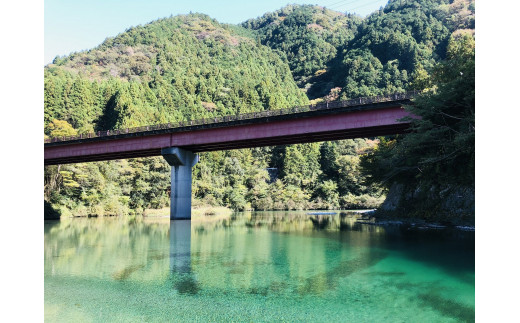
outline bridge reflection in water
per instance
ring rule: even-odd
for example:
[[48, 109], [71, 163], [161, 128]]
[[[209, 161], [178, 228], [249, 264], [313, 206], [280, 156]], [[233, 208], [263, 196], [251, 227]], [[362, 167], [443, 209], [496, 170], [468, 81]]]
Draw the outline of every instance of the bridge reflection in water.
[[[138, 289], [154, 286], [187, 295], [200, 294], [218, 294], [224, 291], [234, 294], [272, 293], [277, 294], [321, 294], [336, 288], [342, 279], [373, 266], [395, 250], [401, 251], [406, 243], [402, 238], [408, 236], [413, 245], [422, 240], [429, 241], [430, 237], [422, 231], [416, 235], [396, 227], [386, 228], [356, 223], [356, 218], [350, 215], [343, 218], [337, 214], [324, 229], [315, 227], [304, 211], [245, 213], [228, 219], [206, 222], [183, 220], [170, 221], [166, 218], [129, 222], [123, 219], [104, 218], [96, 219], [79, 219], [45, 223], [45, 279], [68, 279], [75, 277], [89, 284], [99, 280], [117, 289], [121, 283], [133, 285]], [[449, 267], [460, 262], [460, 253], [454, 253], [450, 259], [451, 250], [471, 251], [474, 245], [464, 246], [465, 235], [447, 235], [430, 246], [435, 254], [439, 253], [438, 265]], [[418, 248], [407, 247], [411, 257], [422, 257], [425, 250]]]
[[[377, 242], [386, 229], [374, 226], [356, 225], [353, 218], [341, 219], [337, 217], [329, 222], [329, 226], [323, 229], [316, 229], [305, 212], [286, 212], [267, 212], [247, 213], [221, 220], [210, 221], [182, 220], [171, 221], [166, 218], [133, 219], [117, 218], [88, 218], [56, 221], [45, 221], [45, 275], [56, 277], [67, 277], [80, 276], [86, 279], [99, 278], [115, 282], [129, 282], [145, 284], [160, 280], [164, 281], [173, 280], [173, 288], [180, 289], [196, 276], [200, 285], [224, 288], [226, 283], [239, 278], [239, 273], [247, 274], [251, 282], [241, 279], [235, 284], [251, 289], [256, 279], [255, 264], [262, 267], [263, 276], [275, 279], [278, 263], [294, 262], [291, 270], [283, 275], [294, 276], [312, 269], [316, 262], [324, 257], [326, 246], [322, 241], [313, 241], [304, 237], [325, 236], [336, 231], [343, 242], [354, 248], [365, 248]], [[294, 234], [293, 239], [284, 238], [289, 234]], [[273, 262], [273, 258], [278, 258], [278, 262]], [[282, 255], [278, 250], [285, 250]]]

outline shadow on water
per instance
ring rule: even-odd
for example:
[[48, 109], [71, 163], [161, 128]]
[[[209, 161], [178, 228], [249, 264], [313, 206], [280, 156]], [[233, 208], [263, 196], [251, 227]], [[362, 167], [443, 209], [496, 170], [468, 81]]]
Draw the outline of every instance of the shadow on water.
[[438, 312], [444, 316], [450, 317], [461, 322], [475, 322], [475, 308], [473, 307], [462, 304], [452, 299], [445, 298], [440, 293], [446, 289], [443, 287], [439, 287], [437, 283], [427, 282], [418, 283], [404, 282], [399, 282], [392, 285], [404, 293], [414, 292], [419, 305], [424, 308], [430, 308]]
[[200, 288], [199, 284], [192, 275], [179, 275], [173, 278], [172, 277], [173, 284], [173, 288], [179, 292], [180, 294], [191, 295], [195, 295], [199, 292]]
[[[436, 229], [425, 230], [409, 226], [399, 225], [382, 226], [362, 223], [357, 223], [357, 216], [341, 212], [339, 219], [331, 217], [318, 223], [313, 223], [315, 229], [330, 232], [339, 231], [339, 240], [350, 245], [364, 245], [391, 251], [399, 252], [404, 258], [441, 267], [450, 274], [469, 284], [474, 284], [475, 232], [462, 231], [454, 228]], [[332, 239], [336, 236], [328, 234]]]
[[400, 252], [405, 257], [412, 260], [441, 267], [445, 271], [452, 276], [466, 283], [474, 285], [475, 255], [475, 232], [466, 232], [454, 229], [426, 230], [422, 230], [406, 227], [386, 228], [384, 243], [386, 249]]
[[423, 293], [418, 295], [418, 300], [419, 298], [421, 306], [426, 306], [432, 308], [446, 316], [454, 318], [462, 322], [475, 322], [475, 312], [474, 308], [464, 305], [452, 300], [444, 298], [434, 291], [430, 291], [429, 293]]

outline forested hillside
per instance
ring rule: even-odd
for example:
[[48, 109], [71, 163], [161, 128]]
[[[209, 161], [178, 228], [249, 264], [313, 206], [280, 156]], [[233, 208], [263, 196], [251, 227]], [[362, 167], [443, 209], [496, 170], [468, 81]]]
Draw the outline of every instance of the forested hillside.
[[257, 46], [253, 40], [243, 35], [246, 31], [238, 27], [220, 24], [206, 16], [197, 14], [159, 20], [148, 25], [132, 28], [112, 39], [108, 39], [96, 49], [57, 59], [45, 69], [45, 123], [55, 119], [70, 121], [73, 128], [83, 131], [118, 128], [240, 113], [269, 109], [274, 109], [307, 103], [307, 99], [295, 86], [289, 69], [280, 57], [264, 46]]
[[430, 0], [408, 1], [393, 0], [389, 2], [383, 9], [375, 12], [364, 19], [354, 16], [332, 11], [322, 7], [307, 5], [291, 5], [272, 13], [268, 13], [259, 18], [246, 21], [242, 25], [255, 31], [262, 43], [283, 52], [287, 57], [295, 79], [301, 88], [306, 89], [309, 98], [343, 99], [399, 92], [411, 88], [422, 89], [421, 81], [426, 73], [432, 69], [434, 64], [446, 57], [446, 47], [452, 34], [474, 30], [474, 0]]
[[256, 32], [256, 36], [263, 44], [280, 51], [286, 55], [292, 72], [295, 79], [302, 88], [308, 88], [314, 77], [323, 74], [332, 60], [337, 56], [339, 50], [354, 38], [357, 27], [362, 21], [360, 17], [352, 15], [346, 15], [323, 7], [308, 5], [289, 5], [279, 10], [266, 14], [260, 18], [248, 20], [241, 25]]
[[[161, 19], [143, 26], [133, 27], [93, 49], [57, 58], [45, 68], [45, 136], [56, 136], [185, 120], [287, 107], [322, 100], [328, 101], [426, 88], [435, 82], [430, 75], [447, 56], [450, 40], [462, 34], [471, 34], [474, 27], [474, 1], [422, 0], [418, 1], [392, 1], [384, 8], [363, 19], [315, 6], [291, 5], [258, 18], [249, 20], [238, 26], [221, 24], [205, 15], [193, 14]], [[196, 202], [234, 208], [279, 209], [356, 207], [374, 207], [382, 202], [386, 185], [377, 180], [365, 181], [372, 175], [360, 167], [361, 156], [375, 147], [379, 140], [356, 140], [204, 153], [194, 170], [193, 190]], [[139, 214], [149, 208], [160, 208], [168, 205], [169, 167], [161, 157], [45, 167], [45, 199], [63, 215], [100, 215]], [[270, 175], [266, 168], [277, 168]]]

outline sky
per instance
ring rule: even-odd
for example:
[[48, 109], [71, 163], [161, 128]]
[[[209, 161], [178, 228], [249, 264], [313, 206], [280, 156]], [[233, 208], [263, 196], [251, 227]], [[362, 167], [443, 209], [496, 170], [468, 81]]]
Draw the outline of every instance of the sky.
[[106, 38], [115, 36], [132, 26], [145, 24], [157, 19], [192, 12], [204, 13], [222, 23], [238, 24], [248, 19], [259, 17], [265, 13], [277, 10], [290, 3], [303, 4], [316, 4], [337, 11], [355, 13], [363, 17], [385, 5], [389, 0], [306, 0], [300, 1], [292, 0], [263, 0], [259, 1], [229, 0], [214, 1], [204, 0], [192, 0], [186, 1], [170, 0], [44, 0], [44, 65], [48, 64], [58, 55], [63, 56], [74, 52], [92, 48], [102, 43]]

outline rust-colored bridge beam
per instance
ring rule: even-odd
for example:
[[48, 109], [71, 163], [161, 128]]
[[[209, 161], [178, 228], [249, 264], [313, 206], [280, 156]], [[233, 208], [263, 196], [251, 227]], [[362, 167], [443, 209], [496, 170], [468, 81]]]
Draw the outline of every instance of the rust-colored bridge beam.
[[299, 113], [207, 125], [168, 129], [85, 139], [50, 143], [45, 144], [44, 153], [44, 165], [74, 163], [129, 158], [156, 156], [161, 155], [161, 149], [169, 147], [178, 147], [194, 152], [234, 149], [333, 140], [370, 137], [403, 133], [409, 126], [408, 122], [400, 121], [403, 117], [412, 116], [402, 106], [411, 102], [407, 100], [385, 102], [356, 107]]

